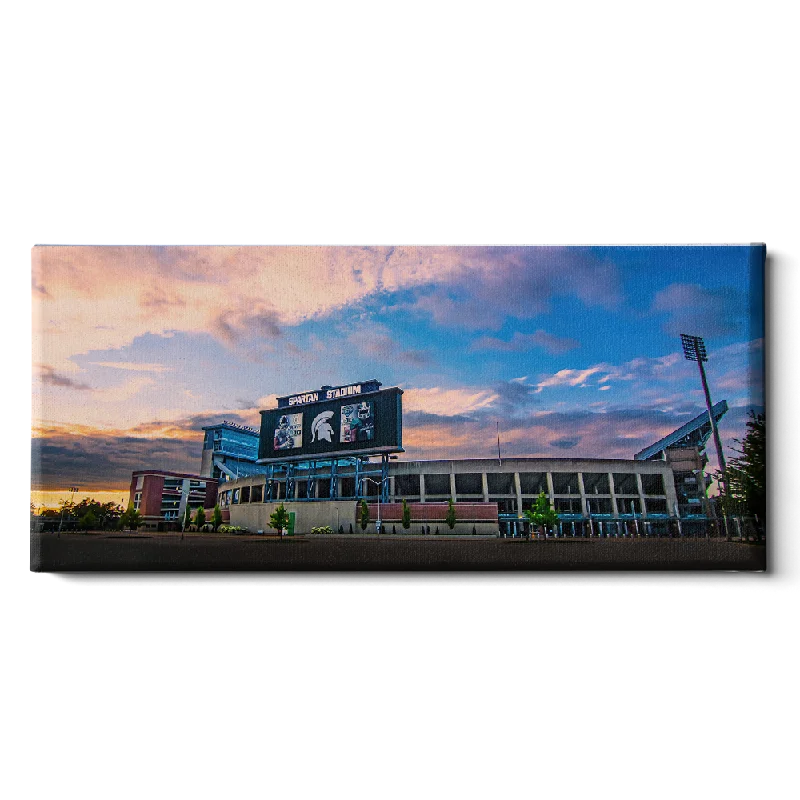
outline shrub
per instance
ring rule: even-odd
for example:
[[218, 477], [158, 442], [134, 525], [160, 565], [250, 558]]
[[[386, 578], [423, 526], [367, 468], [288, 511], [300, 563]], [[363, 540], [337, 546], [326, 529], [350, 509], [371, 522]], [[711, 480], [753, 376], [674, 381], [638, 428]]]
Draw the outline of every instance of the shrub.
[[451, 498], [448, 502], [448, 510], [445, 521], [451, 531], [454, 529], [456, 522], [456, 513], [453, 501]]
[[218, 531], [222, 533], [249, 533], [248, 529], [241, 526], [223, 524], [219, 526]]
[[322, 526], [312, 527], [311, 532], [313, 534], [331, 534], [334, 532], [332, 528], [326, 525], [327, 526]]
[[84, 530], [89, 530], [95, 528], [97, 524], [97, 519], [90, 509], [81, 518], [79, 522], [80, 528]]
[[411, 527], [411, 517], [410, 510], [405, 499], [403, 499], [402, 504], [402, 527], [407, 530]]

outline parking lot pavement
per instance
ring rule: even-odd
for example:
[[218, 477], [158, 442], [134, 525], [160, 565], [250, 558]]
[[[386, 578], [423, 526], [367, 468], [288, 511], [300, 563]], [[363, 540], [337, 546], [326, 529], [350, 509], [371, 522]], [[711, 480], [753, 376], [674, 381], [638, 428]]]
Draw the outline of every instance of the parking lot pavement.
[[226, 570], [230, 571], [287, 570], [694, 570], [703, 569], [759, 571], [766, 570], [766, 551], [764, 546], [703, 539], [604, 540], [568, 540], [476, 539], [441, 537], [315, 537], [239, 536], [204, 534], [153, 534], [119, 533], [102, 535], [31, 533], [31, 570], [36, 571], [149, 571]]

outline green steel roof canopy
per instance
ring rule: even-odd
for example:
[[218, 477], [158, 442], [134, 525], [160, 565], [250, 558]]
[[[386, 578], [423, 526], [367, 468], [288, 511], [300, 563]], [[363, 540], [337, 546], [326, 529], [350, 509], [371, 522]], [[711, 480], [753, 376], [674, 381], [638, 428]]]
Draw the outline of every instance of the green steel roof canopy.
[[[653, 458], [669, 447], [698, 447], [703, 448], [711, 435], [712, 431], [708, 413], [704, 411], [684, 425], [645, 449], [634, 455], [634, 460], [647, 460]], [[728, 411], [727, 401], [723, 400], [711, 407], [716, 423]]]

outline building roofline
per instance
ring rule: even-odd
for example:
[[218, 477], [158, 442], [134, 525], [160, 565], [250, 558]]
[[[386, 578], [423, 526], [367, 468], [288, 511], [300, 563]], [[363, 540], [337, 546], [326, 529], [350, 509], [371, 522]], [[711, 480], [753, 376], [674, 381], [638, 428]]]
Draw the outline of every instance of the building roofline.
[[165, 470], [151, 469], [147, 469], [143, 470], [137, 470], [132, 472], [132, 476], [147, 475], [152, 475], [176, 477], [195, 479], [199, 479], [212, 482], [219, 483], [218, 479], [193, 473], [182, 473]]

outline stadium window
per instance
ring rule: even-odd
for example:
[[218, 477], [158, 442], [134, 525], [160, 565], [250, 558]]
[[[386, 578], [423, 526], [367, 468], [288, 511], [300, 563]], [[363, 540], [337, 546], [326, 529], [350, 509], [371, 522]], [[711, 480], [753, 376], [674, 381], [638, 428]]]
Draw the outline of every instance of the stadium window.
[[420, 486], [419, 475], [413, 474], [411, 475], [397, 475], [395, 478], [395, 496], [399, 498], [416, 497], [420, 496]]
[[536, 472], [532, 473], [524, 472], [519, 472], [520, 484], [522, 494], [534, 495], [538, 496], [541, 492], [548, 493], [548, 488], [547, 484], [546, 473], [540, 473]]
[[481, 473], [457, 473], [455, 476], [456, 495], [482, 495], [482, 480]]
[[635, 473], [613, 473], [615, 495], [634, 495], [638, 494], [638, 488]]
[[573, 495], [580, 495], [580, 489], [578, 481], [578, 474], [569, 472], [552, 472], [553, 489], [554, 494]]
[[493, 473], [491, 472], [487, 474], [487, 481], [489, 493], [494, 494], [514, 494], [515, 492], [513, 477], [513, 473]]
[[425, 481], [425, 490], [426, 496], [431, 496], [435, 495], [442, 496], [450, 496], [450, 478], [449, 474], [426, 474], [424, 479]]
[[587, 495], [597, 494], [604, 495], [610, 494], [610, 487], [607, 473], [593, 473], [585, 472], [583, 475], [584, 488]]
[[666, 499], [656, 499], [648, 498], [646, 502], [647, 515], [667, 515], [668, 513], [667, 503]]
[[641, 476], [643, 492], [646, 495], [652, 495], [661, 496], [665, 494], [664, 489], [663, 478], [661, 474], [643, 474]]

